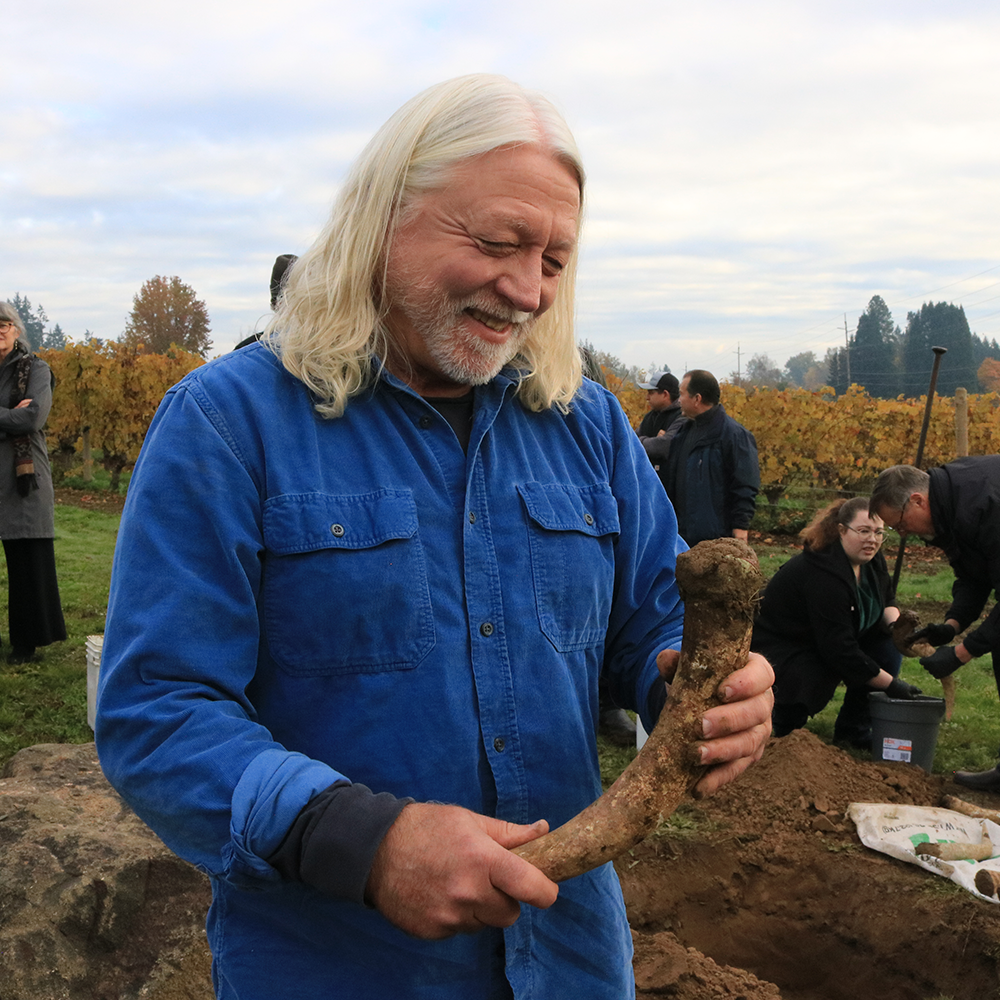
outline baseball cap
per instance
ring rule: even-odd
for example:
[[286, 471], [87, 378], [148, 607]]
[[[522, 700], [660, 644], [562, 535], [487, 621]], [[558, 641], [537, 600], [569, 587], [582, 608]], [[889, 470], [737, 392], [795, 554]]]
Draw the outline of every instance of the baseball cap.
[[665, 391], [669, 393], [672, 398], [676, 398], [679, 393], [679, 382], [675, 375], [669, 372], [652, 372], [648, 382], [640, 382], [637, 387], [648, 390]]

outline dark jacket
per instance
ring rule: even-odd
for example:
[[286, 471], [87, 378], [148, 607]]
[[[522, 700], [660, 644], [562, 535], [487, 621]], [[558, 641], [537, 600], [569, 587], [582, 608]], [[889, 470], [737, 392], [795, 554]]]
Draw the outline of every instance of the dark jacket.
[[[953, 618], [966, 628], [979, 617], [991, 592], [1000, 588], [1000, 456], [975, 456], [962, 458], [929, 470], [930, 479], [929, 500], [935, 535], [932, 544], [943, 549], [955, 573], [952, 595], [954, 599], [946, 617]], [[982, 623], [962, 641], [972, 656], [979, 656], [989, 651], [1000, 651], [1000, 603]]]
[[664, 410], [651, 410], [645, 414], [638, 428], [637, 432], [640, 438], [657, 436], [661, 430], [667, 431], [682, 415], [679, 401], [674, 401]]
[[[882, 628], [881, 621], [862, 634], [857, 584], [850, 562], [838, 541], [819, 553], [806, 549], [781, 566], [768, 583], [754, 626], [751, 648], [767, 657], [775, 670], [774, 696], [777, 704], [805, 704], [811, 716], [826, 706], [840, 681], [849, 686], [864, 685], [879, 673], [880, 665], [859, 647], [859, 639]], [[883, 554], [879, 551], [864, 569], [881, 599], [882, 609], [891, 605], [891, 581]]]
[[732, 535], [732, 529], [747, 529], [753, 519], [760, 480], [757, 447], [753, 435], [726, 413], [720, 404], [691, 420], [683, 421], [671, 444], [665, 465], [664, 483], [677, 515], [680, 534], [691, 547], [703, 540]]
[[[674, 402], [664, 410], [652, 410], [644, 416], [637, 431], [640, 440], [648, 456], [662, 483], [666, 489], [666, 462], [672, 441], [685, 421], [681, 413], [679, 402]], [[666, 433], [660, 435], [661, 430]]]

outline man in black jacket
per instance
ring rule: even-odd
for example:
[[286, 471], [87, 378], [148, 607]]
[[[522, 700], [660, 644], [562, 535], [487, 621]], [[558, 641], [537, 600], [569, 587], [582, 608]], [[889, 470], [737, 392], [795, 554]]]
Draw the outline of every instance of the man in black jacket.
[[690, 419], [683, 421], [672, 443], [661, 476], [676, 513], [680, 533], [690, 547], [705, 539], [733, 536], [746, 541], [760, 485], [758, 454], [754, 436], [724, 411], [719, 383], [712, 374], [703, 370], [691, 370], [681, 380], [678, 399], [682, 414]]
[[639, 383], [639, 387], [647, 390], [647, 404], [649, 408], [639, 425], [637, 433], [650, 460], [666, 489], [665, 473], [666, 461], [671, 441], [684, 422], [679, 400], [679, 382], [675, 375], [666, 371], [652, 373], [648, 382]]
[[[1000, 604], [954, 647], [947, 644], [979, 618], [991, 593], [1000, 587], [1000, 456], [964, 457], [925, 472], [912, 466], [894, 466], [880, 474], [870, 500], [870, 510], [902, 534], [914, 533], [944, 551], [955, 573], [952, 603], [942, 623], [928, 625], [913, 636], [939, 647], [933, 655], [919, 659], [922, 666], [937, 678], [947, 676], [974, 658], [991, 652], [995, 678], [1000, 692]], [[986, 772], [955, 772], [955, 782], [974, 788], [1000, 792], [1000, 765]]]

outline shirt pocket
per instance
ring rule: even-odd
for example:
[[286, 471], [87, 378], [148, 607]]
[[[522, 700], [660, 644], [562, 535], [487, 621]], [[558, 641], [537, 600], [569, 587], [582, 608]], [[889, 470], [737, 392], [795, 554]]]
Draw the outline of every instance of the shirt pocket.
[[419, 534], [415, 500], [409, 490], [382, 490], [353, 496], [315, 493], [276, 496], [265, 501], [263, 520], [265, 555], [263, 579], [264, 621], [269, 652], [278, 665], [288, 673], [303, 676], [367, 673], [412, 669], [426, 656], [436, 641], [424, 551]]
[[527, 514], [528, 543], [536, 607], [541, 630], [559, 651], [565, 652], [587, 648], [604, 641], [611, 606], [614, 583], [614, 545], [620, 530], [617, 504], [609, 486], [605, 483], [583, 486], [529, 482], [517, 486]]

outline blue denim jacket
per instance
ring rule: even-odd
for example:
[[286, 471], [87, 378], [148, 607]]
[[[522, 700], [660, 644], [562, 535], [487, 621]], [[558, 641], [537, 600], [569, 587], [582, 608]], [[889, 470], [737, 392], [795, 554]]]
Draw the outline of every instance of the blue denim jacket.
[[97, 738], [104, 771], [129, 803], [171, 848], [212, 876], [214, 896], [208, 925], [218, 997], [366, 996], [441, 1000], [487, 996], [506, 974], [517, 998], [587, 997], [619, 1000], [632, 994], [631, 943], [618, 881], [610, 865], [563, 884], [556, 905], [543, 912], [526, 905], [513, 928], [430, 943], [407, 937], [373, 911], [283, 879], [267, 862], [306, 802], [341, 777], [398, 795], [451, 803], [522, 824], [543, 817], [555, 828], [601, 794], [596, 742], [597, 678], [603, 669], [618, 702], [637, 709], [651, 729], [647, 705], [658, 650], [681, 645], [682, 608], [672, 573], [680, 542], [672, 510], [615, 397], [587, 381], [568, 415], [525, 411], [508, 372], [477, 389], [471, 442], [466, 456], [448, 424], [428, 403], [388, 374], [336, 419], [320, 419], [308, 391], [263, 348], [254, 345], [196, 370], [168, 393], [149, 430], [130, 488], [117, 545], [102, 662]]

